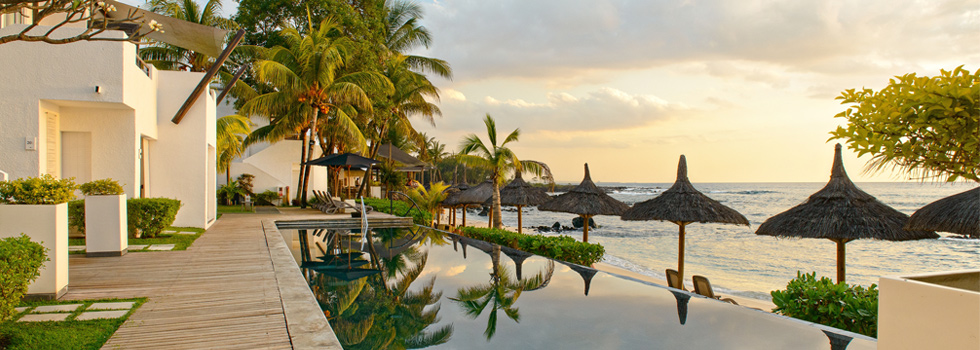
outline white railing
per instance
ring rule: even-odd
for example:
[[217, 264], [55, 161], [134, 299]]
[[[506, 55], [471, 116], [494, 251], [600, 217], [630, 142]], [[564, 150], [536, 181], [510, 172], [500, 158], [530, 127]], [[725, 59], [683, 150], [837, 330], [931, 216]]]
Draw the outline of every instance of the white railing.
[[6, 172], [2, 171], [0, 171], [0, 181], [8, 181], [8, 174]]

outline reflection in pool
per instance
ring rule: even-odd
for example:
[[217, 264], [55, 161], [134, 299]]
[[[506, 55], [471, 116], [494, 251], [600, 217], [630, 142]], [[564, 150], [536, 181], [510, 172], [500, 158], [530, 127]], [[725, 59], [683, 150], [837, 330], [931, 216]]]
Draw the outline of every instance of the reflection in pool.
[[374, 229], [365, 234], [358, 229], [336, 230], [281, 230], [337, 336], [346, 349], [444, 348], [449, 349], [708, 349], [874, 349], [877, 345], [873, 339], [692, 295], [688, 293], [624, 278], [583, 266], [556, 261], [493, 244], [423, 228]]

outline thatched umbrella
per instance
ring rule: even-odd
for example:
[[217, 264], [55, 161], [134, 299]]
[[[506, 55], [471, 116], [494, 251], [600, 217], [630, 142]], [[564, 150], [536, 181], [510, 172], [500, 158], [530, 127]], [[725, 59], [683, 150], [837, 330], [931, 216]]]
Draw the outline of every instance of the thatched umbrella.
[[622, 220], [634, 221], [643, 220], [655, 220], [668, 221], [678, 225], [679, 229], [678, 275], [683, 287], [685, 242], [685, 225], [695, 222], [704, 223], [725, 223], [749, 226], [749, 222], [742, 214], [706, 196], [694, 188], [688, 179], [685, 155], [681, 155], [679, 160], [676, 180], [672, 187], [665, 191], [655, 198], [635, 204], [621, 216]]
[[478, 185], [458, 193], [455, 199], [454, 203], [463, 207], [463, 217], [462, 226], [466, 226], [466, 207], [469, 205], [481, 204], [487, 201], [487, 199], [491, 197], [493, 193], [493, 186], [490, 179]]
[[975, 238], [980, 238], [980, 186], [973, 189], [935, 201], [921, 208], [912, 214], [905, 226], [905, 230], [930, 230], [954, 233], [965, 235]]
[[580, 215], [584, 219], [583, 242], [587, 242], [589, 226], [589, 219], [595, 215], [620, 215], [629, 208], [629, 206], [609, 196], [592, 182], [588, 166], [589, 165], [585, 164], [585, 175], [583, 180], [579, 185], [568, 192], [560, 195], [545, 203], [538, 206], [539, 210], [571, 213]]
[[757, 229], [756, 234], [784, 237], [811, 238], [822, 238], [837, 242], [837, 283], [845, 282], [845, 244], [852, 240], [869, 238], [896, 241], [939, 238], [933, 231], [909, 231], [902, 229], [910, 217], [882, 203], [872, 196], [857, 188], [849, 179], [844, 169], [841, 159], [841, 144], [835, 146], [835, 154], [830, 181], [824, 188], [810, 196], [806, 202], [768, 219]]
[[450, 208], [451, 212], [451, 223], [454, 227], [456, 224], [456, 207], [460, 205], [457, 200], [460, 193], [461, 192], [469, 189], [469, 185], [464, 182], [460, 183], [456, 183], [445, 190], [447, 194], [446, 198], [442, 201], [441, 205], [444, 207]]
[[522, 234], [522, 206], [535, 206], [545, 203], [552, 198], [542, 189], [531, 186], [522, 179], [521, 172], [517, 171], [514, 179], [510, 183], [500, 190], [500, 200], [502, 205], [516, 206], [518, 211], [518, 232]]

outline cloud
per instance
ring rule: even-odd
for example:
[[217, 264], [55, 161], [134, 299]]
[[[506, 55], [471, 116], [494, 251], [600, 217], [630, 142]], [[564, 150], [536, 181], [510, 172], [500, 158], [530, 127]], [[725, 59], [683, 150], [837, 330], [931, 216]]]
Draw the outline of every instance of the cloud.
[[498, 127], [507, 128], [503, 125], [519, 125], [523, 132], [550, 131], [596, 131], [626, 129], [649, 125], [689, 113], [690, 108], [682, 104], [668, 102], [653, 95], [631, 94], [616, 89], [605, 87], [580, 96], [576, 96], [566, 92], [546, 92], [543, 101], [535, 102], [522, 99], [498, 99], [492, 96], [486, 96], [481, 99], [445, 99], [441, 106], [445, 117], [436, 121], [440, 130], [447, 132], [458, 130], [482, 130], [482, 117], [488, 113], [498, 121]]
[[980, 54], [975, 49], [976, 33], [980, 31], [980, 11], [973, 0], [956, 0], [925, 2], [912, 0], [842, 1], [821, 0], [803, 1], [733, 1], [718, 0], [673, 2], [637, 0], [538, 0], [529, 2], [516, 0], [481, 1], [471, 0], [443, 0], [427, 5], [425, 23], [434, 35], [434, 46], [426, 53], [453, 63], [458, 79], [481, 79], [497, 77], [546, 78], [559, 81], [568, 79], [579, 80], [613, 70], [641, 69], [681, 62], [735, 60], [759, 62], [783, 66], [793, 70], [831, 74], [844, 74], [870, 68], [915, 67], [922, 61], [978, 60]]

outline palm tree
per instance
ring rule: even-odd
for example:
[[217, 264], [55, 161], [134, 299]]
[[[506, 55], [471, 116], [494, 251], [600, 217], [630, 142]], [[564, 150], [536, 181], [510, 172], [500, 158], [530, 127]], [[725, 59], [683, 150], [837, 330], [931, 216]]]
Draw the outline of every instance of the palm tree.
[[217, 170], [226, 172], [226, 184], [231, 184], [230, 167], [232, 160], [242, 155], [245, 148], [243, 145], [244, 138], [249, 134], [251, 122], [248, 118], [237, 115], [231, 115], [220, 118], [216, 121]]
[[494, 229], [502, 227], [501, 220], [500, 186], [505, 182], [505, 174], [511, 170], [518, 171], [532, 171], [540, 174], [540, 167], [536, 162], [519, 160], [512, 150], [507, 147], [507, 143], [519, 141], [520, 129], [514, 129], [498, 146], [497, 131], [494, 119], [488, 113], [484, 119], [487, 130], [489, 145], [484, 143], [475, 133], [465, 136], [461, 144], [461, 154], [457, 156], [462, 163], [468, 166], [482, 168], [490, 171], [493, 187], [492, 204], [492, 220]]
[[[422, 210], [429, 212], [434, 219], [438, 215], [437, 210], [442, 201], [446, 198], [446, 193], [444, 192], [449, 186], [442, 182], [432, 183], [429, 189], [427, 189], [423, 186], [419, 186], [410, 190], [407, 194], [420, 208]], [[432, 221], [428, 222], [428, 226], [432, 226]]]
[[[240, 110], [246, 115], [264, 115], [270, 117], [270, 124], [253, 132], [248, 142], [267, 141], [277, 141], [299, 133], [308, 139], [308, 146], [301, 149], [301, 175], [299, 180], [297, 196], [305, 208], [310, 167], [302, 164], [312, 159], [313, 147], [320, 135], [320, 125], [328, 122], [335, 128], [348, 131], [360, 140], [364, 139], [349, 113], [354, 109], [368, 113], [372, 112], [371, 103], [361, 86], [368, 86], [383, 91], [391, 91], [391, 83], [383, 76], [375, 72], [358, 72], [337, 76], [337, 72], [346, 63], [342, 48], [345, 39], [337, 39], [337, 26], [327, 18], [316, 28], [311, 27], [305, 35], [292, 28], [283, 29], [282, 36], [287, 45], [263, 50], [263, 59], [257, 61], [254, 66], [257, 80], [271, 86], [275, 90], [254, 98], [245, 103]], [[321, 113], [327, 118], [320, 119]]]
[[497, 310], [503, 310], [506, 316], [516, 322], [520, 322], [519, 308], [515, 306], [518, 299], [524, 291], [532, 291], [542, 288], [548, 284], [554, 272], [554, 262], [549, 260], [547, 270], [527, 279], [514, 279], [506, 268], [499, 265], [501, 246], [494, 244], [490, 253], [492, 260], [492, 271], [489, 283], [467, 288], [459, 288], [456, 298], [449, 298], [462, 306], [467, 315], [474, 319], [478, 317], [489, 307], [489, 313], [487, 327], [484, 333], [488, 341], [495, 335], [497, 320]]

